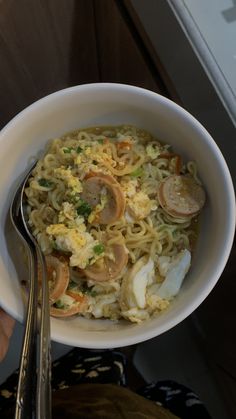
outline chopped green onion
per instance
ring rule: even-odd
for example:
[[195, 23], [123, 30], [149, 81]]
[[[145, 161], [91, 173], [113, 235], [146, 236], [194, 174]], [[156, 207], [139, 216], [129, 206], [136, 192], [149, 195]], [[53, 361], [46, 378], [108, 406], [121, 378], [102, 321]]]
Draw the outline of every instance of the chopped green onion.
[[78, 284], [75, 282], [71, 280], [69, 283], [68, 289], [71, 290], [69, 289], [74, 289], [78, 287]]
[[87, 283], [85, 282], [84, 282], [80, 285], [80, 289], [83, 294], [92, 295], [90, 296], [95, 297], [97, 294], [97, 292], [93, 290], [93, 288], [92, 287], [88, 287]]
[[102, 254], [104, 252], [105, 248], [103, 244], [98, 244], [94, 246], [93, 249], [95, 254], [98, 255]]
[[82, 152], [83, 150], [79, 145], [76, 150], [76, 151], [78, 154]]
[[42, 178], [38, 180], [38, 184], [43, 187], [47, 187], [48, 188], [52, 186], [53, 184], [54, 183], [44, 178]]
[[52, 248], [55, 250], [60, 250], [60, 249], [55, 240], [53, 240], [52, 243]]
[[63, 148], [63, 152], [68, 154], [71, 153], [72, 149], [73, 151], [73, 147], [65, 147], [67, 148]]
[[143, 169], [140, 167], [138, 168], [130, 174], [132, 177], [141, 177], [143, 174]]
[[99, 142], [97, 143], [103, 144], [105, 142], [103, 141], [105, 140], [101, 139], [96, 140]]
[[80, 289], [82, 293], [87, 293], [89, 289], [89, 288], [86, 282], [84, 282], [80, 285]]
[[54, 304], [55, 307], [61, 309], [65, 308], [64, 307], [64, 305], [61, 300], [57, 300]]
[[92, 209], [90, 205], [86, 202], [82, 200], [81, 201], [81, 202], [79, 206], [76, 211], [77, 211], [77, 214], [80, 215], [84, 216], [86, 218], [89, 216], [92, 211]]

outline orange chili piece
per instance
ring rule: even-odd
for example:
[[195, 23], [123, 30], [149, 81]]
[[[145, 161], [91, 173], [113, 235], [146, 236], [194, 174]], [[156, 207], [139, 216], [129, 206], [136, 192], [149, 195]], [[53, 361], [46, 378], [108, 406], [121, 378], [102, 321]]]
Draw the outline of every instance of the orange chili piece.
[[130, 142], [126, 141], [120, 141], [122, 142], [117, 142], [116, 145], [117, 149], [125, 149], [130, 150], [132, 148], [132, 144]]

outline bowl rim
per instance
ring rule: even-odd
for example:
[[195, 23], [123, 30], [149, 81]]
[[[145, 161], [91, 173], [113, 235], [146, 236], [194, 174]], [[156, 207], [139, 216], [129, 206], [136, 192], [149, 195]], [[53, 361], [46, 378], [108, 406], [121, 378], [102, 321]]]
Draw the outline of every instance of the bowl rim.
[[[224, 157], [218, 146], [209, 133], [195, 117], [182, 107], [171, 100], [165, 97], [160, 94], [147, 89], [127, 84], [113, 83], [89, 83], [65, 88], [57, 91], [45, 96], [26, 107], [8, 122], [0, 131], [0, 139], [6, 135], [22, 118], [42, 107], [50, 101], [53, 101], [58, 98], [76, 92], [99, 91], [102, 89], [106, 91], [123, 91], [135, 94], [148, 96], [154, 100], [158, 97], [159, 103], [169, 107], [178, 113], [181, 118], [187, 119], [189, 123], [195, 127], [206, 139], [213, 149], [221, 168], [227, 190], [228, 199], [227, 206], [228, 211], [227, 228], [225, 235], [226, 243], [220, 261], [218, 261], [214, 274], [207, 282], [202, 290], [197, 294], [195, 299], [190, 303], [185, 305], [175, 317], [166, 321], [162, 324], [158, 326], [158, 334], [154, 326], [151, 330], [144, 331], [136, 333], [132, 336], [115, 338], [110, 342], [96, 342], [96, 338], [94, 343], [89, 339], [83, 338], [80, 343], [77, 337], [65, 343], [71, 345], [84, 347], [95, 348], [113, 348], [115, 343], [120, 346], [124, 346], [142, 342], [157, 336], [177, 325], [192, 313], [205, 299], [210, 293], [219, 279], [223, 271], [228, 260], [233, 243], [235, 231], [236, 216], [235, 197], [233, 182], [226, 162]], [[4, 307], [4, 301], [1, 301], [2, 307], [17, 320], [24, 321], [11, 307]], [[65, 344], [60, 334], [54, 332], [52, 335], [53, 340]]]

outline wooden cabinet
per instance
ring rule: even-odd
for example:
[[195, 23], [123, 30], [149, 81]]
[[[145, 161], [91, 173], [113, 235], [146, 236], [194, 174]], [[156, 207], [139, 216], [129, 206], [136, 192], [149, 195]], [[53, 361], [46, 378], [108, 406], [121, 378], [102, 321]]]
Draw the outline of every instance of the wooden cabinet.
[[36, 100], [48, 94], [65, 87], [83, 83], [111, 81], [132, 84], [147, 88], [165, 95], [170, 95], [155, 64], [150, 61], [150, 55], [140, 41], [140, 35], [124, 2], [111, 0], [0, 0], [0, 127], [4, 126], [11, 118], [24, 108]]
[[94, 18], [92, 1], [80, 0], [1, 0], [0, 5], [0, 125], [2, 126], [17, 113], [32, 102], [52, 92], [78, 82], [98, 81], [97, 54], [94, 27], [92, 23]]

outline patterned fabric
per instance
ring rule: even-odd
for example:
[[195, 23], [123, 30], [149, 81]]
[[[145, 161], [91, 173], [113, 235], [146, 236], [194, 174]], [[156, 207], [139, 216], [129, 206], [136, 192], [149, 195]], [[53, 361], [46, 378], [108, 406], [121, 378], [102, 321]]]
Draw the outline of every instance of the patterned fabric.
[[13, 405], [15, 405], [18, 376], [18, 370], [16, 370], [4, 383], [0, 385], [0, 418], [1, 416], [1, 411], [5, 411], [4, 410], [9, 408]]
[[120, 352], [113, 350], [109, 350], [105, 351], [82, 349], [75, 348], [57, 361], [54, 362], [52, 368], [52, 388], [54, 391], [58, 389], [68, 388], [70, 386], [82, 383], [99, 383], [103, 384], [108, 383], [126, 386], [126, 357]]
[[[126, 358], [123, 353], [115, 350], [92, 350], [75, 348], [64, 356], [52, 363], [52, 389], [53, 391], [66, 389], [75, 385], [88, 383], [99, 384], [113, 384], [125, 387], [127, 386], [126, 371]], [[167, 409], [174, 414], [182, 419], [210, 419], [209, 414], [196, 394], [186, 387], [170, 380], [147, 384], [136, 393], [146, 398]], [[16, 370], [0, 387], [0, 418], [2, 412], [14, 406], [15, 402], [18, 374]]]
[[139, 394], [148, 399], [154, 401], [158, 404], [169, 410], [177, 416], [178, 416], [182, 419], [209, 419], [211, 418], [209, 414], [203, 404], [199, 399], [197, 395], [191, 390], [183, 385], [171, 380], [167, 380], [165, 381], [160, 381], [146, 385], [138, 391], [138, 395]]
[[[126, 386], [126, 374], [125, 370], [126, 366], [126, 356], [120, 352], [113, 350], [94, 350], [75, 348], [64, 356], [52, 363], [52, 390], [55, 391], [59, 389], [67, 388], [73, 385], [84, 383], [99, 383], [104, 384], [108, 383]], [[4, 383], [0, 385], [0, 418], [1, 416], [1, 412], [9, 408], [15, 404], [18, 378], [18, 370], [16, 370]]]

